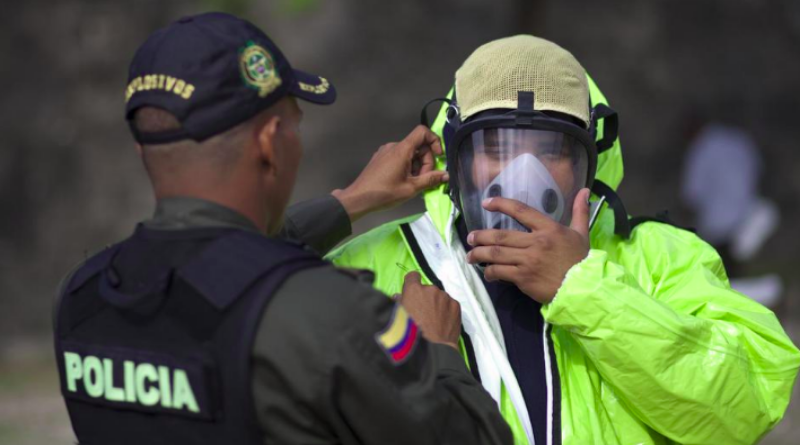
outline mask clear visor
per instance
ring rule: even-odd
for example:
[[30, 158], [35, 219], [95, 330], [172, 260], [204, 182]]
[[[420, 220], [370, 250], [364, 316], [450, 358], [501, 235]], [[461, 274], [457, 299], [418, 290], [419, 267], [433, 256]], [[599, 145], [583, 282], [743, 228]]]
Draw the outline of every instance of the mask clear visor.
[[505, 214], [486, 211], [480, 204], [485, 198], [500, 197], [518, 200], [562, 224], [570, 224], [573, 200], [578, 191], [586, 185], [588, 170], [588, 150], [577, 138], [557, 131], [511, 128], [487, 128], [478, 130], [465, 137], [458, 148], [457, 157], [458, 166], [459, 196], [468, 230], [497, 229], [529, 231], [526, 227]]

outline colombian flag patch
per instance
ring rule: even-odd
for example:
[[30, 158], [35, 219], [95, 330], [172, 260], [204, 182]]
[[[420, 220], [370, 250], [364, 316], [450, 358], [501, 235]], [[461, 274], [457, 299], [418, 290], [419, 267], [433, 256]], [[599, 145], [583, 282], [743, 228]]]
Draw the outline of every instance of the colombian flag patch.
[[392, 316], [386, 328], [376, 334], [376, 339], [379, 345], [383, 348], [394, 364], [399, 364], [405, 361], [410, 355], [416, 345], [419, 336], [418, 327], [400, 304], [396, 304]]

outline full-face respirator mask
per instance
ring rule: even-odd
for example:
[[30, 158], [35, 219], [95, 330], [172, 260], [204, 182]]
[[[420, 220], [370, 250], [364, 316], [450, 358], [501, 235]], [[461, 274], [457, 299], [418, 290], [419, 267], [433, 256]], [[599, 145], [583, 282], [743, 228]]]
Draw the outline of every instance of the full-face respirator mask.
[[[517, 110], [488, 110], [472, 116], [465, 122], [461, 122], [457, 104], [448, 100], [447, 119], [443, 131], [447, 160], [447, 169], [450, 175], [450, 196], [464, 218], [468, 231], [494, 229], [529, 231], [524, 225], [505, 214], [484, 209], [481, 204], [486, 198], [501, 197], [517, 200], [562, 224], [568, 225], [571, 219], [574, 198], [581, 189], [592, 185], [596, 169], [598, 149], [594, 139], [595, 114], [593, 109], [590, 131], [577, 123], [533, 109], [533, 92], [519, 92]], [[423, 110], [422, 121], [427, 121], [426, 111]]]

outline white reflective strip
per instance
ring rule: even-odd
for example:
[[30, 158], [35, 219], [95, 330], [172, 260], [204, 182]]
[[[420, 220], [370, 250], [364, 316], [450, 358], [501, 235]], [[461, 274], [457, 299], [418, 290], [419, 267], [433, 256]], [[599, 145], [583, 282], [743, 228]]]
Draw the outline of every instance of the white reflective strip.
[[546, 322], [544, 322], [543, 329], [543, 345], [547, 393], [547, 445], [552, 445], [553, 441], [553, 414], [554, 410], [552, 369], [551, 367], [550, 350], [548, 340], [548, 329], [550, 325]]
[[450, 236], [450, 246], [447, 246], [427, 213], [409, 225], [429, 266], [443, 284], [445, 291], [461, 305], [462, 319], [464, 329], [471, 339], [483, 387], [499, 405], [501, 400], [501, 385], [505, 386], [508, 396], [524, 429], [530, 445], [535, 445], [528, 411], [517, 380], [507, 357], [502, 332], [493, 304], [474, 267], [466, 262], [466, 253], [457, 236]]

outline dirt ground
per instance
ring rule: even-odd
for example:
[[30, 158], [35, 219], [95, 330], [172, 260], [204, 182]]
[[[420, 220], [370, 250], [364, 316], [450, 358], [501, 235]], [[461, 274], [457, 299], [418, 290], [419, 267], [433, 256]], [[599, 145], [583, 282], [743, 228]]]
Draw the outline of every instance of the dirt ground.
[[[47, 339], [28, 339], [17, 341], [5, 348], [0, 363], [0, 445], [30, 445], [71, 444], [75, 442], [66, 411], [58, 389], [57, 375], [50, 347]], [[788, 411], [784, 419], [761, 443], [765, 445], [796, 445], [800, 432], [800, 385], [797, 385]], [[781, 310], [784, 316], [784, 325], [796, 344], [800, 344], [800, 318], [798, 308], [800, 300], [792, 299], [797, 303], [786, 304]]]

